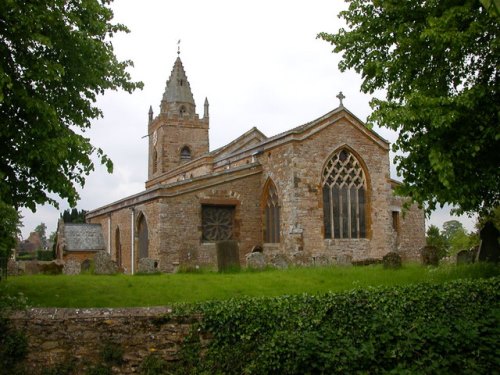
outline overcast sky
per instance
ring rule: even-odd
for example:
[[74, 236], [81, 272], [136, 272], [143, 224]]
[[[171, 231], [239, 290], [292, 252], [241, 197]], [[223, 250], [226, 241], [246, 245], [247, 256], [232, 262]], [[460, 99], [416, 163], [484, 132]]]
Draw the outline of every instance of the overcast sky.
[[[337, 94], [341, 91], [345, 94], [344, 105], [364, 122], [370, 112], [369, 101], [371, 97], [360, 92], [361, 78], [354, 72], [341, 73], [337, 66], [340, 56], [332, 53], [333, 46], [315, 37], [320, 31], [334, 32], [344, 25], [336, 15], [347, 6], [341, 0], [255, 0], [248, 2], [224, 0], [187, 0], [177, 1], [151, 0], [116, 0], [112, 5], [115, 15], [115, 21], [127, 25], [132, 32], [116, 36], [112, 41], [117, 55], [120, 59], [132, 59], [135, 65], [130, 71], [134, 80], [143, 81], [144, 89], [130, 94], [119, 92], [107, 92], [96, 102], [104, 113], [104, 118], [94, 121], [92, 129], [86, 133], [94, 145], [103, 149], [114, 162], [114, 172], [110, 176], [100, 164], [88, 178], [84, 188], [80, 190], [81, 199], [77, 208], [90, 210], [142, 191], [147, 177], [147, 139], [142, 137], [147, 134], [147, 113], [151, 104], [156, 117], [165, 85], [177, 56], [178, 40], [180, 40], [181, 57], [197, 106], [197, 113], [203, 115], [203, 104], [206, 96], [210, 104], [210, 149], [219, 148], [256, 125], [268, 137], [318, 118], [338, 106]], [[22, 232], [25, 239], [40, 222], [46, 223], [48, 234], [56, 229], [60, 211], [48, 205], [39, 206], [35, 214], [25, 209]], [[449, 216], [448, 210], [439, 210], [426, 223], [441, 226], [444, 221], [457, 218]], [[397, 135], [390, 130], [375, 128], [381, 136], [393, 143]], [[464, 217], [459, 219], [468, 229], [472, 229], [474, 220]], [[61, 201], [61, 211], [69, 207], [66, 202]], [[394, 166], [391, 167], [392, 177], [397, 179]]]

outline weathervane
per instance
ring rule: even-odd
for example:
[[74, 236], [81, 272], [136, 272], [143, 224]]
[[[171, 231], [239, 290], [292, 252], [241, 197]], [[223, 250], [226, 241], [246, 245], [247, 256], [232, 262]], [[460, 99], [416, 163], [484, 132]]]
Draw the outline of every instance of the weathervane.
[[337, 96], [335, 96], [339, 99], [340, 103], [339, 106], [343, 107], [343, 99], [345, 99], [345, 97], [342, 92], [341, 90]]
[[178, 45], [178, 49], [177, 54], [180, 55], [180, 46], [181, 40], [179, 39], [177, 43]]

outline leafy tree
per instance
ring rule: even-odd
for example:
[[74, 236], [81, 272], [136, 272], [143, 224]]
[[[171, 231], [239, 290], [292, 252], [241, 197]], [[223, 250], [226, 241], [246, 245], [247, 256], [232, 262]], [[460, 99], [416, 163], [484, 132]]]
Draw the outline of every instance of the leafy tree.
[[18, 212], [10, 206], [0, 201], [0, 258], [6, 258], [10, 257], [12, 249], [14, 249], [16, 245], [16, 239], [18, 232], [18, 228], [21, 224], [20, 223], [20, 216]]
[[405, 181], [397, 190], [420, 204], [426, 203], [427, 213], [446, 203], [456, 206], [459, 213], [488, 212], [500, 204], [500, 81], [500, 29], [497, 2], [484, 0], [488, 10], [477, 0], [347, 0], [350, 4], [348, 9], [338, 15], [346, 21], [348, 29], [341, 28], [336, 34], [321, 33], [317, 36], [334, 45], [334, 51], [343, 54], [339, 67], [342, 71], [353, 69], [363, 76], [361, 91], [372, 94], [378, 90], [386, 90], [386, 99], [372, 98], [371, 105], [374, 110], [369, 119], [369, 123], [376, 123], [400, 132], [392, 150], [401, 152], [395, 159], [398, 172]]
[[42, 222], [42, 223], [35, 227], [34, 231], [38, 233], [42, 244], [42, 248], [45, 248], [47, 244], [46, 230], [47, 230], [46, 224]]
[[426, 236], [426, 244], [430, 246], [435, 246], [438, 251], [439, 258], [446, 257], [449, 245], [447, 240], [443, 234], [442, 234], [437, 226], [432, 225], [427, 229]]
[[62, 218], [65, 223], [85, 223], [85, 216], [87, 212], [87, 211], [82, 209], [81, 211], [80, 211], [75, 208], [71, 209], [64, 210], [60, 217]]
[[94, 147], [82, 133], [91, 126], [91, 120], [102, 116], [102, 111], [94, 105], [96, 98], [107, 90], [123, 89], [129, 93], [143, 85], [139, 82], [132, 82], [126, 67], [132, 66], [132, 61], [119, 61], [114, 54], [111, 38], [118, 32], [129, 32], [125, 25], [112, 23], [113, 13], [109, 6], [112, 0], [48, 0], [40, 1], [2, 0], [0, 4], [0, 123], [0, 200], [14, 208], [27, 207], [34, 211], [37, 204], [52, 203], [57, 207], [57, 203], [48, 193], [54, 193], [67, 200], [73, 207], [79, 197], [75, 185], [83, 186], [87, 175], [94, 169], [93, 154], [112, 172], [112, 163], [101, 149]]

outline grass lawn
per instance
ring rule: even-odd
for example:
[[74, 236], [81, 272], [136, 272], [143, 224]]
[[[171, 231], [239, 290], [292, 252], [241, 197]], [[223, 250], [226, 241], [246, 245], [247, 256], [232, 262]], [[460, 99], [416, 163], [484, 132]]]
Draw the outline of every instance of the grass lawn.
[[306, 293], [311, 294], [379, 286], [399, 285], [424, 282], [439, 283], [462, 278], [476, 278], [500, 275], [500, 266], [474, 264], [466, 266], [443, 266], [436, 268], [428, 268], [418, 265], [406, 265], [400, 270], [387, 270], [380, 266], [301, 268], [294, 268], [286, 270], [244, 271], [237, 273], [188, 273], [128, 276], [124, 275], [107, 276], [85, 275], [72, 276], [60, 275], [54, 276], [42, 275], [10, 277], [0, 283], [0, 297], [24, 293], [32, 307], [135, 307], [170, 305], [181, 302], [189, 303], [210, 300], [219, 300], [245, 296], [272, 296]]

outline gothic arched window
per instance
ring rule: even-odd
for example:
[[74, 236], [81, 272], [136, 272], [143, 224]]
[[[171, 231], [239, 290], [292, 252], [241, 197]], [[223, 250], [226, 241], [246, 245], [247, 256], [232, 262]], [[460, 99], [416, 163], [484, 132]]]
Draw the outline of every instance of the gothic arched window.
[[366, 181], [364, 173], [360, 163], [353, 154], [345, 149], [343, 149], [333, 155], [324, 168], [322, 176], [325, 238], [345, 239], [366, 238]]
[[280, 243], [280, 209], [278, 196], [275, 185], [270, 180], [266, 187], [264, 194], [263, 205], [264, 203], [264, 222], [263, 235], [265, 243]]
[[192, 160], [191, 159], [191, 151], [189, 147], [188, 146], [184, 146], [181, 151], [181, 152], [180, 156], [182, 161]]

